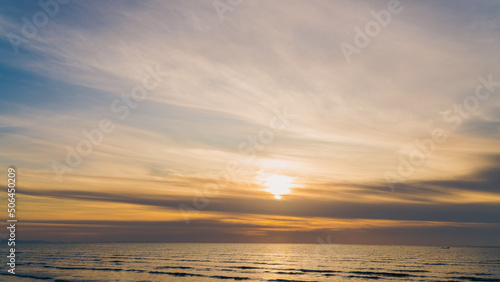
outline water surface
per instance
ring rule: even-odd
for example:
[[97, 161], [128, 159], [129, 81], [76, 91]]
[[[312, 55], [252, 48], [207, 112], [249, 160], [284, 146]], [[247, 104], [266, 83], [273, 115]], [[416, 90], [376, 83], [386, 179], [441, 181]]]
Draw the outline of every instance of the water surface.
[[154, 243], [88, 244], [43, 244], [23, 244], [18, 247], [16, 277], [6, 273], [7, 268], [2, 269], [1, 280], [18, 281], [48, 280], [73, 281], [233, 281], [237, 280], [256, 281], [373, 281], [500, 281], [500, 248], [474, 248], [470, 247], [445, 249], [438, 247], [379, 246], [323, 244], [176, 244]]

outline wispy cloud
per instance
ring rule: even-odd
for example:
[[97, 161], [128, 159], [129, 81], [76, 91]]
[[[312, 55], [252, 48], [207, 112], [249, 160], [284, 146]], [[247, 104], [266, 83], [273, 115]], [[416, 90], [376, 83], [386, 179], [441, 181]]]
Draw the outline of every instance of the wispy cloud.
[[[35, 198], [65, 199], [105, 204], [110, 203], [175, 208], [180, 202], [191, 201], [195, 190], [214, 180], [216, 171], [224, 170], [230, 160], [244, 161], [239, 145], [269, 125], [270, 120], [285, 107], [295, 118], [243, 168], [250, 173], [234, 179], [199, 215], [219, 213], [286, 215], [301, 217], [360, 218], [434, 221], [473, 222], [477, 218], [497, 216], [499, 196], [497, 170], [498, 141], [500, 88], [469, 117], [459, 129], [450, 131], [450, 137], [392, 194], [386, 186], [384, 172], [397, 169], [400, 159], [418, 139], [428, 138], [436, 127], [451, 128], [441, 114], [474, 92], [479, 76], [492, 75], [494, 81], [500, 81], [498, 47], [500, 41], [499, 8], [495, 1], [441, 3], [402, 1], [404, 9], [351, 63], [347, 63], [338, 44], [352, 41], [356, 28], [373, 19], [372, 12], [387, 7], [387, 1], [286, 1], [248, 1], [220, 20], [210, 1], [150, 1], [130, 2], [74, 1], [64, 6], [55, 17], [15, 54], [6, 34], [21, 31], [23, 16], [31, 16], [38, 6], [7, 3], [5, 12], [0, 12], [0, 79], [2, 86], [0, 93], [0, 164], [18, 166], [25, 176], [26, 194], [35, 205], [28, 218], [35, 216], [35, 209], [43, 204]], [[74, 146], [83, 138], [82, 130], [95, 128], [100, 119], [115, 116], [110, 104], [142, 81], [145, 66], [158, 65], [169, 77], [124, 120], [115, 120], [116, 128], [91, 155], [61, 183], [55, 182], [51, 163], [64, 161], [67, 145]], [[283, 174], [296, 178], [297, 186], [290, 196], [277, 204], [255, 177], [257, 173]], [[444, 215], [431, 217], [431, 212]]]

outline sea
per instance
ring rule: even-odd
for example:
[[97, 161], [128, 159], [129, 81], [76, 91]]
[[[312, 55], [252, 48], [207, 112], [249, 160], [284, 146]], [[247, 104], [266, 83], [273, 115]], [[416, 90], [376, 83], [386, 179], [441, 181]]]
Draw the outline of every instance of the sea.
[[240, 280], [253, 281], [460, 281], [500, 281], [500, 247], [428, 247], [321, 244], [261, 244], [157, 243], [35, 243], [25, 243], [17, 247], [15, 275], [8, 273], [4, 255], [0, 280], [5, 281], [207, 281], [211, 282]]

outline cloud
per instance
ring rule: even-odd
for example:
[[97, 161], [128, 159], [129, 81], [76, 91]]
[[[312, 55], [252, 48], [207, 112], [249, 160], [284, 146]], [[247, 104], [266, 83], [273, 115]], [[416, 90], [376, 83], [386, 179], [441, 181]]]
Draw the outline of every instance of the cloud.
[[[266, 226], [247, 224], [236, 224], [211, 220], [198, 220], [188, 227], [182, 222], [134, 221], [64, 221], [60, 222], [40, 221], [26, 221], [24, 229], [27, 234], [43, 231], [38, 237], [29, 237], [25, 234], [20, 234], [21, 240], [35, 239], [40, 240], [54, 241], [54, 236], [66, 235], [63, 240], [67, 242], [97, 242], [117, 242], [197, 242], [226, 243], [230, 242], [241, 243], [301, 243], [318, 244], [318, 238], [322, 239], [328, 236], [331, 240], [326, 242], [333, 244], [365, 242], [369, 244], [408, 245], [428, 245], [430, 241], [437, 245], [464, 245], [464, 241], [472, 245], [486, 245], [496, 243], [494, 234], [498, 232], [500, 226], [496, 225], [459, 226], [435, 225], [410, 227], [406, 226], [397, 226], [381, 228], [373, 227], [350, 229], [335, 229], [291, 230], [270, 229]], [[327, 244], [320, 247], [328, 248]], [[479, 237], [483, 239], [473, 239]]]
[[421, 184], [429, 187], [440, 187], [452, 189], [456, 189], [470, 191], [478, 191], [491, 192], [496, 194], [500, 194], [500, 157], [499, 155], [489, 156], [490, 161], [490, 165], [485, 168], [464, 179], [444, 180], [429, 181]]
[[[358, 218], [463, 222], [498, 222], [498, 159], [485, 157], [498, 155], [498, 95], [491, 95], [457, 131], [449, 131], [450, 137], [391, 195], [387, 190], [383, 173], [397, 169], [400, 154], [411, 148], [415, 140], [428, 138], [435, 127], [451, 128], [440, 115], [475, 91], [479, 76], [492, 75], [495, 81], [499, 80], [497, 47], [499, 42], [498, 5], [492, 1], [471, 2], [459, 1], [450, 6], [436, 3], [402, 1], [403, 12], [394, 16], [389, 25], [348, 63], [339, 48], [340, 43], [354, 41], [355, 27], [364, 28], [376, 12], [388, 6], [386, 1], [304, 1], [246, 1], [220, 20], [210, 1], [178, 1], [106, 2], [70, 2], [15, 55], [5, 34], [9, 32], [21, 33], [22, 16], [30, 17], [38, 5], [11, 3], [0, 15], [1, 36], [0, 53], [2, 89], [0, 93], [0, 164], [18, 166], [25, 178], [25, 194], [38, 198], [63, 199], [104, 204], [125, 204], [173, 209], [181, 202], [190, 202], [195, 191], [210, 181], [233, 160], [244, 162], [239, 146], [266, 128], [276, 113], [286, 108], [294, 117], [283, 131], [274, 133], [273, 140], [256, 153], [255, 160], [244, 166], [252, 173], [248, 177], [238, 177], [202, 212], [336, 218]], [[63, 183], [54, 183], [53, 162], [65, 163], [67, 146], [73, 147], [85, 137], [81, 131], [94, 129], [102, 118], [111, 118], [116, 127], [80, 166], [66, 176]], [[114, 100], [128, 94], [146, 75], [145, 66], [157, 66], [169, 77], [123, 121], [109, 108]], [[282, 202], [271, 201], [252, 175], [258, 172], [295, 177], [299, 186]], [[141, 185], [141, 196], [133, 192], [137, 185]]]
[[[254, 214], [304, 217], [377, 219], [464, 222], [499, 223], [500, 213], [498, 202], [462, 203], [402, 202], [394, 201], [376, 202], [339, 200], [324, 198], [323, 200], [315, 198], [290, 197], [282, 201], [277, 201], [256, 192], [254, 198], [250, 196], [237, 198], [233, 197], [219, 197], [209, 199], [209, 204], [199, 212], [219, 212], [231, 214]], [[180, 203], [184, 203], [196, 210], [192, 203], [192, 198], [188, 196], [160, 195], [138, 196], [129, 192], [120, 194], [91, 191], [83, 191], [51, 190], [37, 191], [30, 189], [25, 189], [22, 194], [33, 196], [96, 202], [123, 203], [157, 207], [176, 210], [180, 214], [178, 207]]]

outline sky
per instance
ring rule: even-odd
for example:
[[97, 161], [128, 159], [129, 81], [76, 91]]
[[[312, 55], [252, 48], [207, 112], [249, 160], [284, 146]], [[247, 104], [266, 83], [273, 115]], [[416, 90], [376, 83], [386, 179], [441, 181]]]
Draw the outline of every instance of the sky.
[[[0, 11], [0, 156], [2, 188], [6, 189], [8, 167], [16, 168], [18, 239], [61, 242], [222, 242], [311, 243], [335, 243], [404, 245], [500, 245], [500, 23], [498, 1], [229, 1], [47, 1], [3, 1]], [[7, 204], [5, 192], [1, 202]]]

